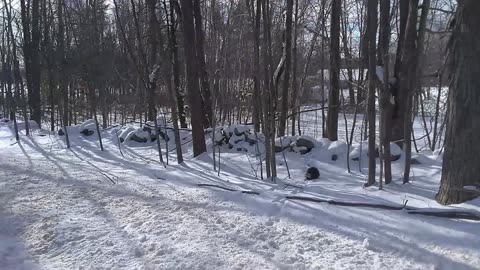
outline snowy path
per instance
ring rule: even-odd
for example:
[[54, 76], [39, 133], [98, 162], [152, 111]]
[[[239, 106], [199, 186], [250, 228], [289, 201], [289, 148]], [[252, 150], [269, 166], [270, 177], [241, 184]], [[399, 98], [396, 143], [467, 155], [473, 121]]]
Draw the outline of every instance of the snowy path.
[[[123, 160], [115, 151], [115, 144], [108, 145], [105, 154], [94, 148], [75, 147], [70, 151], [55, 147], [55, 142], [51, 138], [35, 136], [30, 139], [22, 135], [22, 143], [15, 143], [8, 128], [0, 125], [0, 269], [435, 269], [474, 269], [480, 266], [480, 236], [471, 234], [469, 228], [478, 228], [480, 224], [457, 222], [464, 232], [447, 228], [456, 221], [439, 221], [434, 218], [400, 220], [408, 216], [401, 213], [378, 213], [361, 209], [353, 210], [325, 205], [316, 205], [279, 201], [275, 197], [246, 195], [196, 187], [196, 183], [214, 180], [214, 174], [207, 171], [201, 161], [189, 160], [185, 166], [174, 165], [164, 169], [154, 162], [140, 166], [139, 162]], [[420, 235], [430, 229], [442, 227], [437, 236], [447, 233], [453, 242], [440, 246], [446, 241], [428, 242]], [[471, 242], [460, 246], [461, 239]], [[114, 185], [105, 175], [118, 183]], [[407, 233], [412, 226], [412, 234]]]

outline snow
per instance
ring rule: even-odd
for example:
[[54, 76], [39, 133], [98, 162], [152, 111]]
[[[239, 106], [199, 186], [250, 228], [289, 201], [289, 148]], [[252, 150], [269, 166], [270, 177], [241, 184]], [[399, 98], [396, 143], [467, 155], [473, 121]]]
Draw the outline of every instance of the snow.
[[83, 122], [83, 123], [79, 125], [79, 131], [81, 131], [85, 129], [96, 130], [96, 123], [94, 119], [90, 119]]
[[[12, 131], [12, 122], [0, 124], [0, 269], [90, 269], [95, 268], [118, 269], [478, 269], [480, 262], [480, 222], [413, 215], [400, 211], [345, 207], [286, 199], [287, 194], [348, 201], [402, 205], [408, 199], [408, 206], [430, 209], [463, 209], [479, 213], [480, 199], [449, 207], [438, 205], [434, 199], [441, 173], [441, 153], [424, 151], [417, 155], [430, 162], [412, 166], [412, 184], [401, 185], [403, 160], [393, 162], [394, 182], [381, 191], [376, 187], [363, 188], [367, 171], [366, 161], [358, 162], [351, 161], [352, 173], [346, 171], [346, 143], [317, 139], [313, 151], [304, 155], [293, 152], [284, 152], [292, 177], [288, 180], [282, 153], [277, 154], [279, 181], [275, 184], [256, 178], [253, 170], [258, 170], [255, 150], [241, 153], [222, 145], [220, 178], [212, 169], [211, 152], [194, 158], [191, 152], [191, 136], [188, 130], [180, 130], [186, 163], [178, 165], [170, 153], [170, 164], [165, 169], [159, 164], [155, 142], [134, 145], [122, 144], [123, 156], [119, 152], [116, 135], [130, 127], [102, 130], [105, 152], [100, 151], [95, 136], [86, 137], [76, 132], [69, 133], [73, 148], [67, 151], [62, 138], [46, 131], [35, 130], [29, 138], [22, 130], [21, 141], [16, 143]], [[322, 177], [317, 181], [305, 183], [302, 179], [309, 162], [319, 168]], [[239, 190], [259, 191], [260, 196], [196, 186], [200, 183], [219, 185]], [[250, 132], [250, 128], [236, 126], [238, 132]], [[169, 140], [169, 151], [174, 151], [174, 140]], [[360, 145], [355, 136], [352, 152]], [[333, 153], [340, 155], [337, 161], [330, 160]], [[304, 132], [312, 138], [316, 138], [314, 132]], [[207, 135], [208, 150], [211, 151], [211, 141]]]

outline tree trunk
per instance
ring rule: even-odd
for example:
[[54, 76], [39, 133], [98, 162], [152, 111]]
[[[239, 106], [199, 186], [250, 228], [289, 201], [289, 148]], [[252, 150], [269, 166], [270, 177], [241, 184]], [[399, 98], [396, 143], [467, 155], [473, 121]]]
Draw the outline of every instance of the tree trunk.
[[181, 0], [182, 14], [182, 19], [184, 38], [184, 49], [186, 69], [186, 74], [188, 94], [190, 109], [192, 132], [193, 147], [194, 157], [206, 152], [205, 136], [203, 126], [204, 115], [203, 112], [201, 95], [199, 85], [199, 81], [198, 66], [195, 48], [192, 44], [195, 44], [195, 33], [193, 13], [193, 4], [192, 0]]
[[31, 42], [30, 46], [31, 52], [31, 57], [32, 73], [31, 77], [32, 81], [32, 89], [29, 89], [29, 94], [31, 90], [31, 99], [29, 99], [31, 105], [32, 111], [31, 118], [41, 126], [41, 95], [40, 91], [41, 75], [40, 54], [39, 56], [40, 46], [40, 0], [32, 0], [32, 15], [31, 20], [32, 26], [31, 31]]
[[260, 132], [260, 109], [262, 105], [261, 103], [260, 84], [260, 32], [261, 10], [261, 0], [253, 0], [255, 4], [255, 14], [253, 31], [254, 35], [254, 59], [253, 74], [254, 84], [253, 105], [254, 103], [253, 110], [253, 120], [255, 132]]
[[202, 27], [202, 18], [201, 13], [200, 0], [193, 0], [193, 11], [195, 22], [195, 43], [197, 59], [199, 78], [201, 82], [202, 105], [203, 109], [204, 121], [204, 127], [210, 127], [212, 122], [212, 103], [210, 90], [209, 83], [209, 79], [207, 71], [205, 59], [204, 44], [204, 35]]
[[297, 46], [298, 32], [299, 22], [298, 24], [299, 19], [299, 15], [298, 13], [299, 9], [299, 5], [298, 0], [295, 0], [295, 15], [293, 41], [292, 56], [293, 60], [292, 73], [292, 87], [291, 110], [292, 114], [291, 129], [291, 133], [293, 137], [295, 134], [295, 123], [296, 115], [295, 117], [296, 105], [295, 107], [298, 93], [297, 72], [297, 63], [298, 59]]
[[338, 141], [338, 125], [339, 105], [340, 77], [339, 79], [340, 71], [340, 26], [341, 2], [342, 0], [332, 0], [331, 25], [330, 24], [331, 35], [331, 40], [330, 45], [331, 49], [330, 60], [330, 73], [329, 71], [330, 84], [328, 98], [327, 129], [327, 136], [330, 141]]
[[368, 173], [368, 181], [365, 186], [370, 186], [375, 183], [376, 165], [375, 153], [376, 151], [375, 139], [376, 135], [375, 130], [376, 126], [375, 119], [376, 121], [375, 101], [376, 81], [375, 83], [376, 73], [376, 59], [375, 55], [376, 43], [377, 15], [378, 0], [368, 0], [368, 24], [367, 29], [368, 51], [368, 127], [368, 155], [369, 159], [368, 166], [369, 170]]
[[178, 57], [178, 46], [176, 38], [176, 25], [177, 23], [175, 17], [175, 13], [173, 8], [175, 0], [170, 0], [170, 15], [171, 21], [170, 26], [171, 24], [170, 31], [170, 40], [169, 38], [170, 43], [172, 62], [173, 79], [173, 83], [174, 93], [176, 97], [176, 104], [178, 111], [178, 116], [180, 123], [180, 128], [187, 128], [185, 111], [184, 104], [184, 95], [180, 89], [180, 67]]
[[463, 186], [475, 186], [480, 187], [480, 167], [477, 159], [480, 152], [480, 142], [477, 137], [480, 132], [480, 90], [480, 82], [477, 77], [480, 72], [480, 63], [478, 59], [478, 48], [480, 48], [480, 16], [480, 2], [475, 0], [459, 0], [450, 48], [452, 71], [452, 88], [449, 93], [449, 105], [447, 119], [446, 140], [441, 182], [439, 191], [436, 196], [436, 201], [443, 205], [460, 203], [478, 196], [478, 192], [468, 192], [463, 190]]
[[68, 123], [68, 114], [69, 110], [68, 105], [68, 96], [66, 79], [65, 72], [65, 58], [64, 27], [63, 8], [64, 10], [64, 0], [58, 0], [58, 33], [57, 40], [59, 56], [58, 60], [58, 64], [59, 88], [62, 97], [63, 105], [62, 118], [63, 122], [62, 123], [64, 131], [67, 148], [70, 148], [69, 134], [67, 129]]
[[286, 118], [288, 110], [288, 103], [290, 80], [291, 61], [292, 39], [292, 28], [293, 6], [293, 0], [286, 0], [286, 16], [285, 41], [284, 53], [285, 61], [283, 81], [282, 98], [280, 115], [279, 122], [278, 132], [278, 136], [284, 136], [286, 127]]
[[391, 160], [390, 139], [390, 118], [392, 106], [390, 102], [391, 92], [390, 94], [389, 75], [389, 59], [388, 55], [391, 29], [390, 26], [390, 1], [380, 1], [380, 8], [379, 51], [378, 60], [379, 66], [382, 66], [384, 70], [384, 77], [379, 79], [383, 81], [383, 87], [380, 91], [380, 103], [379, 101], [380, 109], [380, 146], [383, 150], [382, 164], [381, 165], [384, 170], [385, 185], [392, 182]]
[[392, 89], [392, 95], [394, 98], [394, 107], [392, 111], [391, 141], [395, 142], [401, 147], [403, 147], [405, 114], [405, 109], [407, 95], [401, 85], [401, 81], [402, 77], [401, 72], [404, 65], [402, 55], [405, 49], [405, 40], [409, 9], [409, 0], [401, 0], [399, 3], [399, 11], [400, 15], [399, 26], [399, 33], [396, 56], [394, 71], [395, 84]]

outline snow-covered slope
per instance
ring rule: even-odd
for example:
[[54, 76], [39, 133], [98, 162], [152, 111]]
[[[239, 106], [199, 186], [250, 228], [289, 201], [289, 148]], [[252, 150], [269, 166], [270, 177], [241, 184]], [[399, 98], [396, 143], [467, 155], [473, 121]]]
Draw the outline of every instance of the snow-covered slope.
[[[438, 186], [441, 163], [432, 159], [428, 165], [413, 165], [413, 183], [402, 186], [398, 180], [381, 191], [374, 187], [363, 189], [367, 161], [351, 162], [352, 174], [347, 173], [343, 155], [336, 161], [329, 160], [330, 155], [313, 152], [303, 155], [292, 152], [285, 153], [291, 176], [287, 178], [286, 165], [281, 154], [277, 156], [280, 180], [275, 184], [260, 179], [256, 156], [250, 153], [232, 151], [222, 152], [220, 177], [212, 169], [211, 154], [205, 154], [195, 159], [191, 157], [188, 134], [184, 131], [186, 163], [177, 166], [170, 144], [170, 165], [165, 168], [159, 164], [155, 143], [124, 145], [120, 154], [114, 128], [102, 132], [105, 150], [101, 152], [94, 136], [88, 137], [71, 133], [72, 149], [67, 151], [61, 138], [36, 129], [31, 137], [21, 136], [21, 141], [16, 144], [9, 125], [2, 123], [0, 127], [0, 269], [480, 269], [480, 222], [410, 215], [403, 211], [376, 210], [335, 206], [327, 204], [286, 200], [285, 195], [301, 195], [327, 199], [394, 204], [401, 204], [408, 199], [408, 206], [441, 208], [433, 199]], [[320, 180], [305, 184], [302, 177], [308, 164], [316, 166], [321, 170]], [[255, 190], [260, 196], [207, 187], [198, 187], [199, 183], [219, 185], [240, 190]], [[480, 200], [452, 207], [480, 211]], [[344, 145], [335, 142], [321, 149], [344, 153]], [[394, 163], [394, 177], [400, 177], [402, 160]]]

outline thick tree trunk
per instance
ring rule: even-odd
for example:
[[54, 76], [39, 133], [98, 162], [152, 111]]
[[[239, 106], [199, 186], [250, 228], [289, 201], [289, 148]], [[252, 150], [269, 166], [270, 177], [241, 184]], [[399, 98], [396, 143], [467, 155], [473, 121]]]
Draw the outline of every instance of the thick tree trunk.
[[408, 20], [405, 45], [409, 48], [404, 52], [405, 62], [404, 70], [402, 78], [406, 78], [408, 80], [406, 81], [401, 80], [401, 89], [408, 92], [405, 115], [404, 132], [404, 141], [405, 159], [404, 178], [403, 183], [407, 183], [409, 180], [411, 157], [411, 136], [413, 127], [414, 113], [414, 104], [413, 100], [417, 95], [418, 89], [420, 86], [420, 79], [422, 76], [421, 65], [421, 61], [424, 51], [424, 44], [426, 24], [427, 17], [430, 5], [430, 0], [424, 0], [422, 4], [422, 9], [419, 26], [418, 35], [416, 29], [418, 13], [418, 0], [410, 0], [410, 8], [411, 8]]
[[199, 81], [198, 66], [195, 46], [191, 46], [195, 43], [195, 33], [193, 13], [193, 4], [192, 0], [181, 0], [182, 14], [182, 19], [184, 38], [184, 49], [186, 69], [186, 74], [188, 95], [190, 106], [190, 111], [192, 130], [193, 149], [194, 157], [206, 152], [205, 136], [203, 126], [204, 115], [203, 112], [201, 95], [199, 85]]
[[206, 66], [204, 44], [204, 35], [202, 27], [202, 18], [201, 13], [200, 0], [193, 0], [193, 12], [195, 20], [195, 43], [197, 59], [199, 77], [201, 82], [202, 105], [204, 112], [203, 112], [205, 117], [204, 122], [204, 127], [210, 127], [212, 122], [212, 103], [209, 83], [209, 79], [207, 70]]
[[390, 26], [390, 1], [380, 1], [380, 10], [379, 49], [378, 60], [379, 66], [382, 66], [384, 70], [384, 77], [379, 79], [383, 81], [383, 86], [380, 92], [380, 103], [379, 101], [380, 109], [380, 145], [383, 150], [382, 164], [381, 165], [384, 170], [385, 185], [392, 182], [391, 160], [390, 139], [390, 118], [392, 106], [390, 99], [391, 96], [389, 84], [389, 59], [388, 55], [391, 29]]
[[64, 21], [63, 14], [64, 4], [64, 0], [58, 0], [57, 7], [58, 5], [58, 33], [57, 40], [59, 56], [58, 57], [58, 63], [59, 89], [61, 94], [63, 103], [62, 112], [62, 124], [64, 131], [67, 148], [70, 148], [70, 144], [69, 135], [67, 128], [68, 124], [68, 115], [69, 111], [68, 104], [68, 95], [66, 79], [65, 72], [65, 45], [64, 38], [65, 40], [64, 31]]
[[340, 71], [340, 24], [341, 4], [342, 0], [332, 0], [331, 25], [330, 24], [331, 35], [331, 40], [330, 45], [331, 49], [330, 60], [330, 73], [329, 71], [330, 84], [328, 98], [327, 129], [327, 136], [329, 140], [334, 141], [338, 140], [338, 125], [339, 105], [340, 77], [339, 79]]
[[178, 112], [178, 116], [181, 128], [187, 128], [185, 112], [184, 103], [184, 95], [180, 89], [180, 67], [178, 57], [178, 46], [176, 38], [176, 27], [177, 21], [175, 18], [175, 13], [173, 7], [175, 0], [170, 0], [170, 16], [171, 20], [170, 35], [170, 40], [169, 38], [170, 43], [172, 62], [173, 81], [173, 85], [174, 93], [176, 97], [176, 104]]
[[405, 108], [407, 95], [401, 87], [400, 81], [402, 77], [401, 72], [403, 65], [404, 67], [402, 56], [403, 52], [405, 49], [404, 47], [409, 10], [409, 0], [401, 0], [399, 3], [399, 11], [400, 15], [399, 26], [399, 33], [395, 63], [394, 72], [395, 83], [392, 89], [392, 94], [395, 103], [392, 111], [391, 141], [395, 142], [401, 147], [403, 147], [405, 114]]
[[463, 191], [463, 186], [475, 186], [480, 187], [480, 167], [477, 159], [480, 152], [480, 142], [477, 137], [480, 132], [480, 82], [478, 78], [480, 71], [480, 63], [478, 59], [478, 48], [480, 48], [480, 16], [480, 1], [472, 0], [462, 0], [458, 5], [450, 50], [452, 63], [452, 87], [449, 93], [449, 103], [447, 119], [446, 141], [440, 189], [436, 196], [436, 201], [444, 205], [460, 203], [476, 196], [480, 193]]
[[299, 21], [299, 5], [298, 0], [295, 0], [295, 15], [293, 40], [292, 57], [293, 62], [292, 65], [292, 87], [291, 110], [292, 114], [291, 129], [291, 133], [293, 137], [295, 134], [295, 122], [296, 118], [295, 114], [296, 106], [295, 106], [297, 98], [298, 93], [297, 72], [297, 62], [298, 60], [297, 45]]
[[280, 115], [279, 122], [278, 132], [278, 136], [284, 136], [286, 127], [286, 120], [288, 109], [288, 103], [290, 80], [291, 61], [292, 39], [292, 28], [293, 6], [293, 0], [286, 0], [286, 17], [285, 40], [284, 55], [285, 59], [284, 74], [283, 79], [282, 98]]
[[260, 32], [261, 10], [261, 0], [252, 0], [255, 4], [255, 16], [253, 21], [254, 23], [253, 27], [254, 39], [254, 58], [253, 75], [254, 83], [253, 106], [253, 118], [254, 128], [256, 132], [260, 132], [260, 109], [262, 105], [261, 103], [260, 82]]
[[376, 126], [375, 120], [376, 120], [375, 102], [376, 80], [376, 59], [375, 55], [376, 43], [377, 14], [378, 0], [368, 0], [368, 24], [367, 29], [368, 51], [368, 101], [368, 155], [369, 159], [368, 166], [369, 169], [368, 174], [368, 181], [365, 186], [370, 186], [375, 183], [376, 165], [375, 154], [376, 150], [375, 140], [376, 134], [375, 130]]

